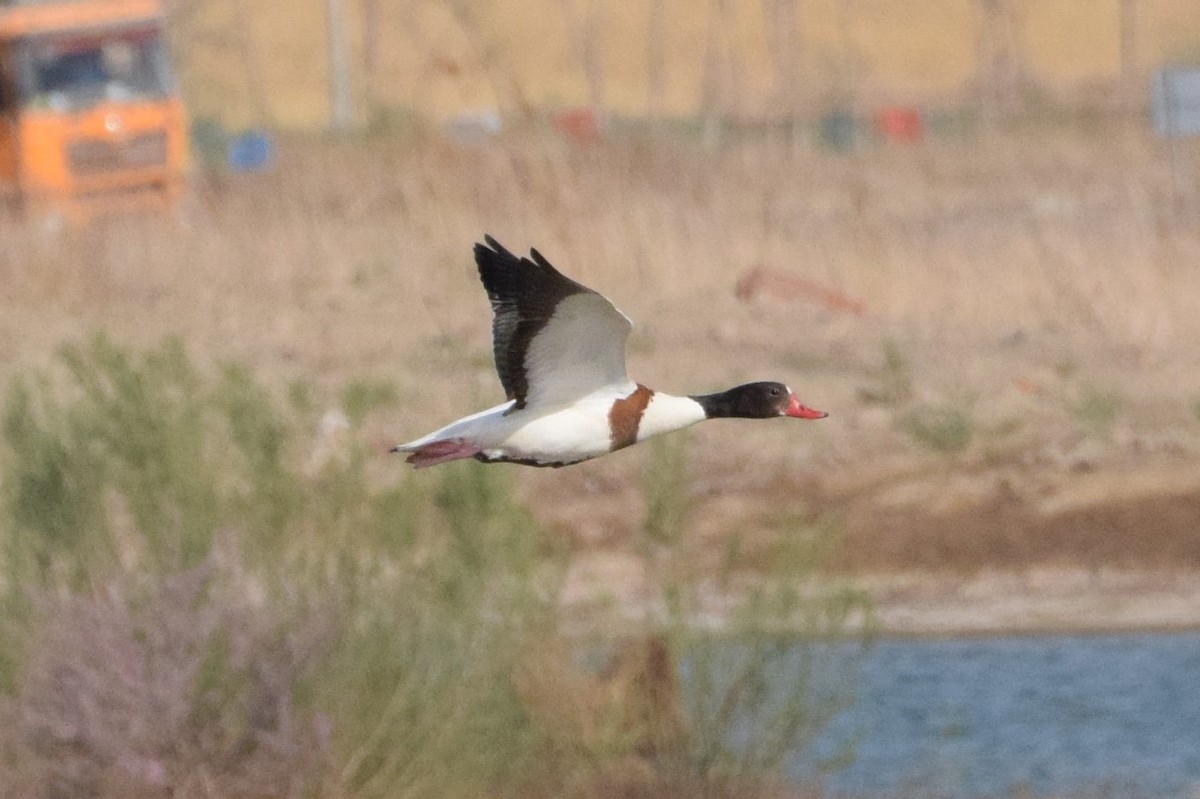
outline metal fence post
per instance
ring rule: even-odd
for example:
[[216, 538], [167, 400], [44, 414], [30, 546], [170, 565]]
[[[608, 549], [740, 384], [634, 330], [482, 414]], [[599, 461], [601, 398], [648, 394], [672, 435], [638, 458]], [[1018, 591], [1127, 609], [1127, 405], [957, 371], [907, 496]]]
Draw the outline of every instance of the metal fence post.
[[328, 35], [329, 61], [330, 123], [335, 130], [344, 130], [350, 127], [353, 121], [353, 109], [350, 80], [350, 67], [343, 0], [326, 0]]

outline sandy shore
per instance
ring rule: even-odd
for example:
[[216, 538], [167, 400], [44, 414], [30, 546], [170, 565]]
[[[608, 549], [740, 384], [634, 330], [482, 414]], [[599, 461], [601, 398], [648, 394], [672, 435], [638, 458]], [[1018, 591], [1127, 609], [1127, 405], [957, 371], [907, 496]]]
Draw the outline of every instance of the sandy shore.
[[860, 585], [872, 597], [881, 630], [886, 634], [931, 636], [1024, 633], [1097, 632], [1132, 630], [1175, 630], [1200, 628], [1200, 574], [1041, 568], [1021, 573], [987, 573], [969, 577], [905, 574], [862, 580]]
[[[941, 636], [1035, 634], [1200, 629], [1200, 573], [1039, 567], [1019, 572], [990, 571], [967, 576], [916, 572], [861, 576], [836, 581], [838, 586], [858, 589], [870, 599], [875, 631], [888, 636]], [[569, 618], [581, 627], [633, 625], [658, 611], [654, 592], [649, 588], [643, 560], [627, 554], [596, 553], [579, 557], [568, 574], [562, 597]], [[702, 584], [697, 595], [703, 622], [722, 625], [738, 603], [738, 592]]]
[[[695, 581], [696, 612], [713, 624], [722, 625], [751, 587], [794, 574], [805, 591], [818, 584], [801, 548], [826, 524], [833, 531], [816, 572], [823, 583], [853, 589], [870, 600], [875, 628], [883, 634], [933, 636], [1145, 630], [1200, 629], [1200, 568], [1196, 567], [1197, 515], [1200, 511], [1200, 474], [1191, 457], [1138, 454], [1113, 448], [1080, 468], [1013, 457], [977, 464], [960, 458], [952, 466], [922, 457], [901, 458], [814, 479], [802, 502], [795, 498], [799, 475], [776, 483], [740, 484], [723, 492], [704, 477], [694, 480], [687, 523], [674, 549], [649, 550], [640, 525], [642, 497], [627, 480], [593, 485], [588, 498], [560, 504], [542, 516], [548, 527], [571, 534], [577, 547], [563, 587], [563, 602], [574, 618], [628, 625], [653, 614], [662, 594], [662, 575], [682, 566]], [[801, 566], [793, 574], [780, 565], [789, 559]], [[795, 520], [779, 514], [791, 502]]]

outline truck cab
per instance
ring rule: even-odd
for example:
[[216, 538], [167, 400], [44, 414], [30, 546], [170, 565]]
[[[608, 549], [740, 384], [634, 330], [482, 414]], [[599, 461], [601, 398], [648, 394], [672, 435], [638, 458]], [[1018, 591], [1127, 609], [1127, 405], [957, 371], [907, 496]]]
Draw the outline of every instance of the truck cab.
[[149, 195], [171, 203], [181, 190], [185, 176], [188, 144], [186, 115], [174, 81], [164, 31], [164, 16], [159, 0], [0, 0], [0, 191], [24, 205], [54, 205]]

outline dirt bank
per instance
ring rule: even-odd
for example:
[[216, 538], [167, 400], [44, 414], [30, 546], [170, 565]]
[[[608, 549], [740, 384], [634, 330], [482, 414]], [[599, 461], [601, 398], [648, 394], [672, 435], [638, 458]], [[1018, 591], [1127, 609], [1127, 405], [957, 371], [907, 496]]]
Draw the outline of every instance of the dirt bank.
[[[812, 557], [811, 541], [819, 538], [823, 580], [860, 589], [871, 599], [881, 632], [905, 635], [945, 635], [1200, 628], [1200, 465], [1190, 458], [1106, 458], [1084, 468], [1033, 468], [1016, 463], [930, 468], [920, 457], [817, 479], [795, 476], [723, 492], [704, 480], [692, 500], [682, 558], [701, 579], [700, 610], [718, 622], [736, 603], [737, 592], [762, 577], [785, 576], [786, 559]], [[586, 508], [561, 506], [545, 514], [551, 526], [573, 531], [579, 550], [566, 584], [565, 601], [582, 612], [607, 614], [616, 624], [654, 611], [656, 601], [655, 558], [647, 557], [643, 538], [627, 509], [639, 507], [639, 490], [616, 480], [580, 486], [593, 497]], [[804, 487], [804, 500], [797, 500], [797, 486]]]

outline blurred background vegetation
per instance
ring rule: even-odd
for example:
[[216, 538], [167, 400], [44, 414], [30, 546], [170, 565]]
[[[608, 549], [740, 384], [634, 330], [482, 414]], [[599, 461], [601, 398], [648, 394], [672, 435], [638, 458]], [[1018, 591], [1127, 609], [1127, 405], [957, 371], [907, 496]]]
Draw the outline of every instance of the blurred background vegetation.
[[1146, 76], [1164, 63], [1186, 63], [1200, 55], [1196, 33], [1199, 11], [1188, 0], [1049, 0], [938, 0], [931, 3], [840, 0], [636, 0], [616, 6], [593, 0], [479, 0], [328, 0], [297, 5], [282, 2], [242, 3], [237, 0], [174, 0], [169, 7], [193, 113], [235, 126], [324, 127], [330, 120], [331, 69], [346, 69], [352, 121], [366, 123], [378, 117], [447, 119], [469, 113], [587, 106], [623, 117], [692, 119], [710, 116], [748, 120], [802, 118], [830, 108], [859, 109], [901, 101], [948, 106], [977, 105], [987, 114], [1003, 114], [1057, 100], [1102, 107], [1116, 99], [1134, 107], [1146, 89]]
[[[236, 364], [197, 370], [178, 339], [146, 353], [126, 351], [102, 336], [62, 350], [59, 369], [13, 378], [4, 407], [0, 544], [4, 551], [2, 653], [4, 786], [30, 796], [579, 796], [748, 795], [775, 783], [782, 758], [802, 750], [848, 700], [857, 648], [831, 646], [829, 639], [864, 627], [867, 605], [851, 590], [814, 589], [806, 578], [766, 582], [742, 601], [719, 639], [695, 614], [696, 588], [678, 548], [687, 518], [683, 440], [654, 450], [672, 469], [648, 469], [644, 554], [655, 561], [656, 578], [647, 618], [615, 636], [597, 627], [568, 639], [557, 599], [571, 553], [541, 528], [512, 492], [508, 472], [472, 464], [375, 484], [349, 416], [315, 417], [308, 388], [297, 385], [281, 400]], [[395, 392], [351, 382], [341, 398], [360, 420]], [[815, 554], [795, 567], [812, 569]]]

